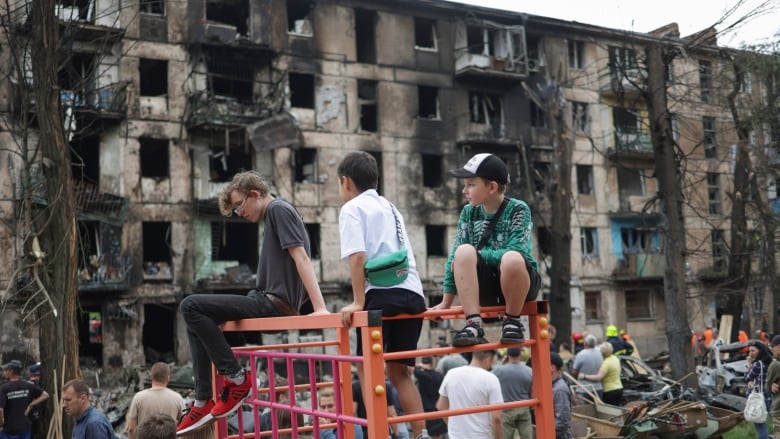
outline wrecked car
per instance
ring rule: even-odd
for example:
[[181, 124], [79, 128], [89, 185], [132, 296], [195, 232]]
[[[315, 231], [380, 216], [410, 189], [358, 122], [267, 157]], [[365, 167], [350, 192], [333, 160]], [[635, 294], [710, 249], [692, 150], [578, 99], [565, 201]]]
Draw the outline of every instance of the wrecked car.
[[643, 401], [654, 401], [666, 399], [674, 399], [679, 397], [682, 390], [682, 386], [674, 381], [665, 377], [658, 371], [650, 366], [642, 359], [632, 356], [618, 356], [621, 367], [621, 381], [623, 385], [623, 398], [625, 402], [640, 400]]
[[744, 396], [747, 389], [745, 378], [747, 371], [747, 364], [746, 353], [748, 342], [739, 342], [719, 346], [715, 346], [708, 350], [702, 358], [701, 364], [696, 366], [696, 372], [698, 379], [699, 387], [714, 394], [728, 394]]

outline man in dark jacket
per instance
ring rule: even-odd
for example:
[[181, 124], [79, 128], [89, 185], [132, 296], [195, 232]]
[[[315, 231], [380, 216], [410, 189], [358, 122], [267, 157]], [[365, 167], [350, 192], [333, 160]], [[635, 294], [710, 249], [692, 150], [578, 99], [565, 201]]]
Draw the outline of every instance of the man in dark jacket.
[[20, 375], [23, 365], [19, 360], [12, 360], [2, 366], [7, 382], [0, 386], [0, 433], [0, 438], [29, 439], [31, 427], [31, 423], [28, 417], [35, 406], [49, 399], [49, 394], [36, 385], [20, 379]]

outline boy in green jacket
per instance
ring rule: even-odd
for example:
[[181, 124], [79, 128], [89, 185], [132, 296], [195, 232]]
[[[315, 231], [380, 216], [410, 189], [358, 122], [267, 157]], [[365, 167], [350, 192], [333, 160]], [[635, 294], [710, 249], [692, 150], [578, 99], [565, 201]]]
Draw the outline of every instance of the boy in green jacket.
[[469, 346], [485, 342], [479, 305], [485, 306], [505, 304], [506, 308], [500, 342], [505, 343], [524, 343], [524, 330], [519, 318], [524, 302], [535, 299], [541, 283], [536, 262], [532, 256], [532, 234], [533, 226], [530, 209], [524, 201], [504, 196], [510, 176], [505, 163], [495, 155], [484, 153], [473, 156], [463, 168], [449, 170], [450, 174], [465, 181], [463, 193], [468, 203], [461, 211], [453, 247], [446, 262], [442, 302], [433, 309], [448, 309], [452, 304], [457, 293], [468, 324], [453, 336], [453, 346]]

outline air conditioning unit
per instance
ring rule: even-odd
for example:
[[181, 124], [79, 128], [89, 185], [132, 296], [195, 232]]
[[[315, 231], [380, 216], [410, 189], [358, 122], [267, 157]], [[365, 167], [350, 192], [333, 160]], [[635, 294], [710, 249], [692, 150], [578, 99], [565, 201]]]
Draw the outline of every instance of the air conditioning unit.
[[538, 72], [539, 70], [539, 63], [538, 59], [533, 58], [529, 58], [527, 62], [528, 70], [530, 72]]

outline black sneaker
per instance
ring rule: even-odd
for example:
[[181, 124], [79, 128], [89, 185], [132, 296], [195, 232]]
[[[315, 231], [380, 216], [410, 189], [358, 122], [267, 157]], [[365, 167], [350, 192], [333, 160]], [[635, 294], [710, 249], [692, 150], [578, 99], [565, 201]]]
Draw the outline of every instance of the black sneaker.
[[484, 331], [481, 327], [474, 323], [469, 323], [461, 330], [455, 333], [453, 337], [453, 346], [457, 347], [470, 346], [487, 342], [484, 337]]
[[502, 336], [499, 342], [508, 344], [511, 343], [521, 343], [525, 342], [523, 333], [524, 329], [522, 324], [519, 320], [511, 318], [507, 318], [503, 324], [502, 332]]

